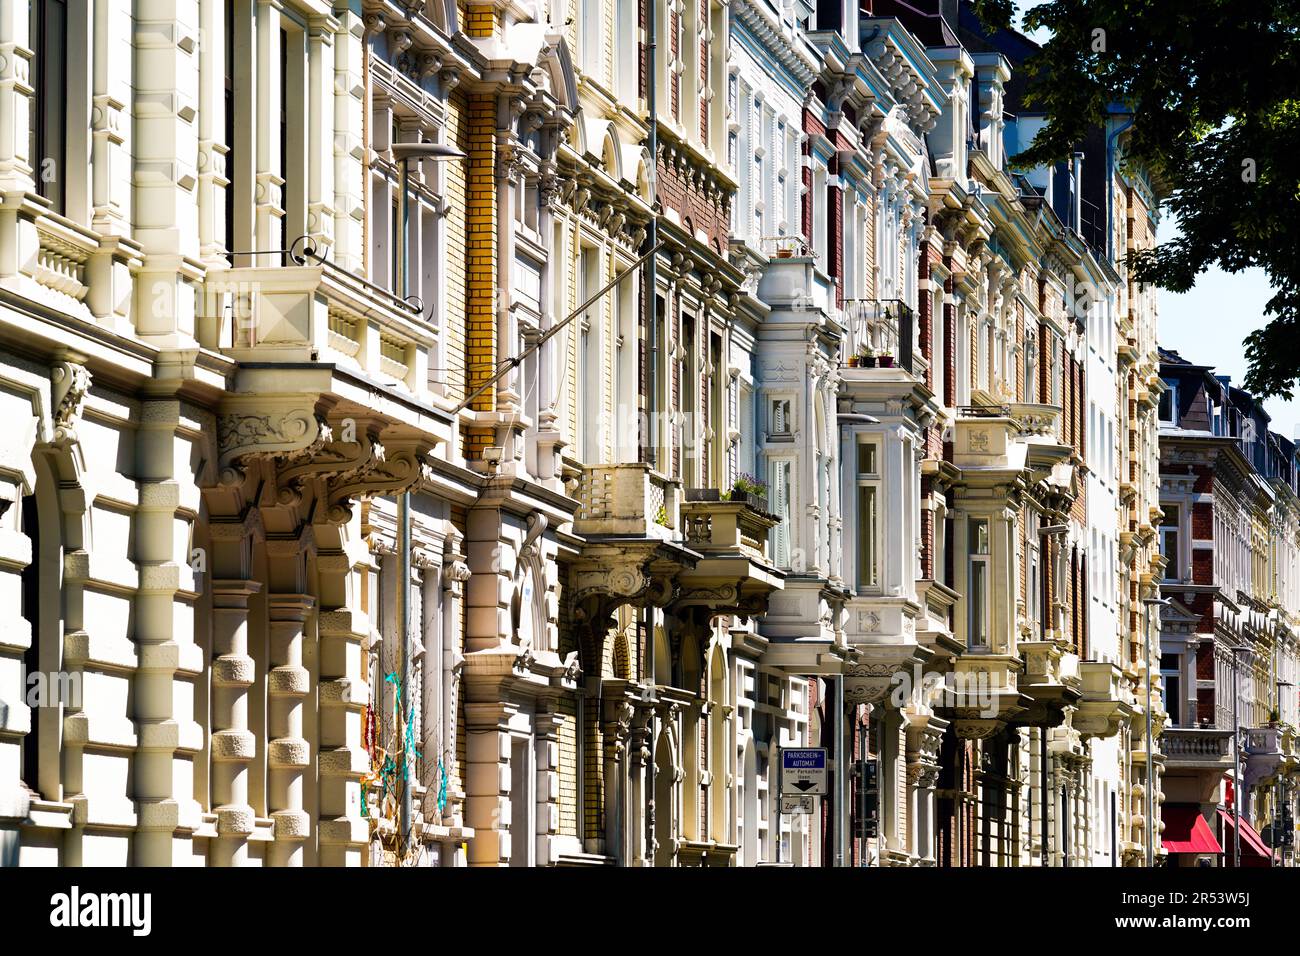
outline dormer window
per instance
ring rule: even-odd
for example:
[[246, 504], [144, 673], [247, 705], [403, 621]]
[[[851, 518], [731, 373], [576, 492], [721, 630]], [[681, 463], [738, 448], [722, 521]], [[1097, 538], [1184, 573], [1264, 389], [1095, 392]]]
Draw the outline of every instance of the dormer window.
[[1173, 425], [1178, 424], [1177, 413], [1177, 393], [1178, 389], [1176, 380], [1165, 379], [1166, 390], [1160, 395], [1158, 407], [1158, 417], [1160, 421]]

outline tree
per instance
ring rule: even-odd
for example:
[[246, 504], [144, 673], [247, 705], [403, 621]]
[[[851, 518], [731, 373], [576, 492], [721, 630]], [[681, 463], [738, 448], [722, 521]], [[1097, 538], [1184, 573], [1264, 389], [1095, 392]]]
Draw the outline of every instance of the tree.
[[[1176, 218], [1182, 235], [1130, 259], [1136, 278], [1176, 292], [1188, 292], [1198, 275], [1214, 264], [1231, 273], [1260, 266], [1274, 291], [1264, 310], [1270, 321], [1244, 339], [1249, 366], [1245, 386], [1258, 395], [1290, 398], [1300, 374], [1300, 73], [1300, 0], [1243, 3], [1236, 0], [1051, 0], [1025, 13], [1025, 30], [1049, 29], [1052, 38], [1028, 60], [1027, 105], [1046, 113], [1047, 123], [1028, 150], [1012, 159], [1019, 169], [1060, 161], [1118, 104], [1135, 117], [1121, 162], [1145, 169], [1169, 191], [1164, 205]], [[974, 0], [975, 11], [989, 29], [1012, 26], [1013, 0]]]

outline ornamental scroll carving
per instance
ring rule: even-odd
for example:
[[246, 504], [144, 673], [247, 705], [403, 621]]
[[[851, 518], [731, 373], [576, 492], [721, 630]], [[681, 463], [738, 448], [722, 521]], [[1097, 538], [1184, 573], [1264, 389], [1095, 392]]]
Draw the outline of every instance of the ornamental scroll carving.
[[85, 397], [91, 384], [91, 376], [85, 366], [72, 362], [65, 361], [55, 364], [51, 372], [53, 414], [52, 419], [54, 428], [53, 443], [57, 445], [66, 445], [77, 442], [76, 427], [80, 420]]
[[331, 424], [311, 410], [300, 408], [272, 414], [223, 414], [218, 421], [222, 484], [236, 486], [245, 480], [244, 468], [251, 462], [261, 460], [275, 463], [276, 502], [284, 507], [298, 504], [310, 486], [323, 501], [328, 521], [343, 522], [351, 517], [351, 501], [358, 497], [401, 493], [416, 485], [424, 475], [428, 443], [414, 439], [380, 442], [382, 422], [347, 419]]

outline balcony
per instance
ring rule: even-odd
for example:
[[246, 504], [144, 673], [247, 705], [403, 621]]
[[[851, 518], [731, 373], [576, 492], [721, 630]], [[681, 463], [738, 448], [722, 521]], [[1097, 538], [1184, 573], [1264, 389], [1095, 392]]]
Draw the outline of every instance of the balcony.
[[1266, 781], [1277, 774], [1287, 757], [1283, 745], [1283, 730], [1278, 727], [1245, 728], [1241, 732], [1241, 742], [1245, 765], [1243, 771], [1245, 781], [1248, 786], [1254, 786]]
[[646, 462], [583, 467], [576, 496], [579, 506], [574, 521], [574, 532], [580, 535], [642, 538], [672, 541], [681, 539], [680, 483], [655, 472]]
[[989, 654], [966, 654], [956, 660], [943, 693], [943, 704], [938, 710], [940, 715], [954, 722], [954, 732], [962, 739], [980, 739], [990, 737], [1001, 731], [1032, 703], [1018, 688], [1021, 662], [1014, 656]]
[[673, 608], [706, 607], [712, 613], [761, 614], [766, 611], [768, 597], [773, 591], [781, 589], [784, 576], [768, 559], [768, 536], [779, 520], [767, 511], [766, 499], [758, 495], [733, 491], [726, 493], [714, 488], [686, 489], [681, 509], [685, 545], [700, 556], [694, 567], [682, 571], [678, 578], [679, 593]]
[[1162, 732], [1159, 739], [1160, 747], [1165, 757], [1165, 766], [1170, 771], [1181, 769], [1210, 772], [1219, 774], [1232, 769], [1232, 733], [1231, 729], [1206, 728], [1169, 727]]
[[574, 533], [586, 539], [573, 566], [575, 576], [574, 607], [582, 607], [590, 620], [604, 622], [614, 609], [624, 604], [660, 606], [672, 598], [677, 577], [682, 571], [695, 567], [701, 555], [684, 546], [681, 531], [680, 483], [662, 476], [645, 463], [584, 466], [574, 497], [580, 502], [573, 523]]
[[1073, 727], [1086, 737], [1108, 738], [1115, 735], [1123, 724], [1134, 712], [1132, 704], [1128, 701], [1122, 673], [1117, 665], [1101, 661], [1082, 661], [1079, 665], [1081, 695], [1072, 723]]
[[903, 689], [920, 686], [923, 666], [934, 654], [921, 644], [917, 617], [920, 610], [914, 601], [902, 596], [859, 594], [850, 598], [846, 608], [847, 613], [844, 631], [853, 658], [845, 666], [845, 700], [851, 703], [880, 703], [903, 680]]
[[844, 301], [843, 318], [846, 334], [842, 347], [847, 366], [864, 368], [899, 368], [911, 375], [914, 371], [914, 344], [916, 340], [916, 317], [912, 309], [900, 300], [849, 299]]
[[804, 247], [801, 239], [791, 239], [786, 246], [768, 246], [771, 257], [762, 268], [757, 289], [758, 298], [770, 307], [773, 313], [769, 321], [780, 323], [795, 321], [802, 323], [837, 324], [831, 316], [834, 299], [834, 288], [831, 281], [818, 266], [818, 259]]
[[1064, 722], [1066, 709], [1079, 701], [1082, 695], [1077, 687], [1078, 681], [1067, 665], [1078, 661], [1075, 655], [1066, 655], [1055, 641], [1021, 642], [1017, 646], [1025, 662], [1024, 674], [1018, 684], [1019, 690], [1033, 702], [1014, 717], [1013, 723], [1018, 726], [1056, 727]]
[[395, 382], [422, 398], [428, 391], [428, 354], [437, 332], [424, 319], [419, 306], [352, 274], [323, 259], [302, 255], [266, 267], [240, 267], [213, 274], [207, 283], [207, 301], [198, 331], [201, 343], [247, 363], [329, 363], [356, 370], [378, 382]]

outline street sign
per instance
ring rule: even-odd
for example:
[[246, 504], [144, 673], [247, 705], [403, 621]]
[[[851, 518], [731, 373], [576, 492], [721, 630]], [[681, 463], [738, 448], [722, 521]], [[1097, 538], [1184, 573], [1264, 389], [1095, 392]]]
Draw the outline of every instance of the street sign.
[[797, 794], [809, 796], [827, 794], [826, 748], [807, 748], [803, 749], [782, 749], [782, 767], [781, 790], [782, 794]]
[[794, 795], [781, 795], [781, 814], [812, 814], [814, 810], [814, 798], [810, 795], [798, 794]]

